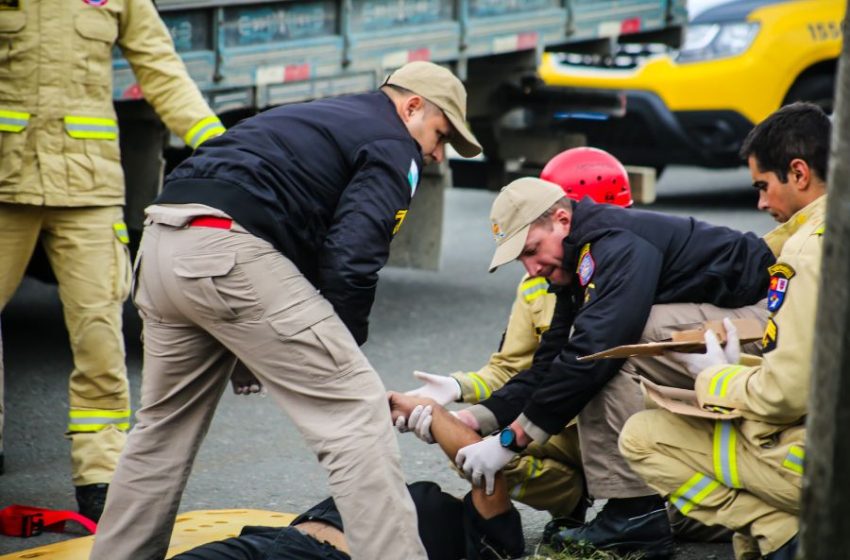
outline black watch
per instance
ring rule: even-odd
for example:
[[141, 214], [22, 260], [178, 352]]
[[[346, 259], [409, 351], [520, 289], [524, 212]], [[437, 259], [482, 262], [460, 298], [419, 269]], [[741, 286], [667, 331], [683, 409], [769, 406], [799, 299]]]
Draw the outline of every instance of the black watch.
[[525, 448], [518, 445], [516, 432], [510, 427], [506, 427], [499, 433], [499, 439], [501, 446], [510, 450], [516, 453], [521, 453]]

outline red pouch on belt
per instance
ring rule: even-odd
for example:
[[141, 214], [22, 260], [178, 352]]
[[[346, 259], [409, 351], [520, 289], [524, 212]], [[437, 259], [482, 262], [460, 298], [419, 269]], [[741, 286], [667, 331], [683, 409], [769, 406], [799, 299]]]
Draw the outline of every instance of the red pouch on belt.
[[28, 506], [12, 505], [0, 510], [0, 533], [6, 536], [27, 537], [38, 535], [44, 531], [59, 532], [64, 532], [65, 521], [75, 521], [83, 526], [88, 531], [94, 535], [96, 528], [96, 523], [76, 512], [65, 510], [54, 510]]

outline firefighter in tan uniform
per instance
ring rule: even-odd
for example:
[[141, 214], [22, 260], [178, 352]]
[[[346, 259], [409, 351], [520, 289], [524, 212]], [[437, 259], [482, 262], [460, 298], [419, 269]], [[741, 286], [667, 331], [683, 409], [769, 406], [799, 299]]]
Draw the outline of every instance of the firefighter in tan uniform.
[[[519, 372], [529, 368], [541, 337], [549, 328], [554, 312], [556, 298], [550, 291], [546, 278], [526, 276], [519, 283], [506, 330], [500, 347], [483, 367], [474, 372], [454, 372], [449, 377], [418, 372], [413, 374], [426, 385], [411, 392], [431, 398], [443, 405], [453, 401], [475, 404], [490, 397], [492, 392], [501, 387]], [[572, 423], [544, 444], [533, 444], [508, 464], [503, 471], [509, 486], [511, 497], [536, 509], [548, 511], [562, 523], [582, 522], [586, 505], [585, 490], [576, 425]], [[577, 200], [587, 196], [597, 201], [627, 207], [633, 204], [627, 173], [620, 162], [602, 150], [591, 148], [572, 148], [554, 157], [541, 172], [541, 177], [561, 186], [570, 198]]]
[[57, 279], [74, 360], [74, 369], [70, 376], [68, 437], [72, 440], [72, 474], [81, 513], [96, 520], [100, 515], [106, 491], [129, 427], [130, 410], [121, 319], [122, 305], [129, 291], [128, 233], [123, 219], [124, 181], [120, 160], [116, 116], [112, 102], [112, 49], [117, 44], [132, 67], [144, 95], [169, 128], [193, 148], [224, 131], [175, 52], [173, 43], [151, 0], [9, 0], [0, 6], [0, 224], [0, 310], [7, 304], [21, 280], [36, 243], [41, 240]]
[[[704, 354], [684, 359], [689, 369], [700, 370], [694, 387], [700, 408], [693, 415], [677, 415], [665, 410], [648, 410], [630, 418], [621, 435], [620, 448], [634, 470], [683, 513], [707, 524], [724, 525], [744, 536], [735, 542], [756, 541], [761, 555], [771, 560], [791, 560], [796, 551], [805, 442], [805, 422], [811, 374], [811, 360], [826, 204], [826, 160], [829, 152], [830, 122], [820, 109], [811, 104], [797, 103], [780, 109], [752, 131], [740, 151], [748, 160], [755, 187], [760, 191], [759, 208], [770, 212], [782, 224], [764, 238], [779, 258], [769, 270], [771, 277], [768, 299], [769, 320], [764, 334], [762, 359], [745, 356], [739, 363], [729, 356], [716, 345]], [[722, 418], [714, 420], [697, 417], [705, 409]], [[736, 547], [738, 558], [745, 557], [745, 551]]]

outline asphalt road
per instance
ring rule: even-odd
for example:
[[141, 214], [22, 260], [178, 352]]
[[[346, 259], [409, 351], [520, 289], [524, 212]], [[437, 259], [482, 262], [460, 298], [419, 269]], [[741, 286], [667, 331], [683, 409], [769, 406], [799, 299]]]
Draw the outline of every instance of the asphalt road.
[[[479, 368], [498, 344], [522, 269], [514, 264], [491, 275], [486, 272], [492, 250], [487, 217], [494, 192], [457, 188], [448, 192], [441, 271], [435, 272], [387, 268], [382, 274], [372, 315], [370, 341], [363, 349], [389, 388], [403, 390], [413, 388], [412, 369], [443, 372]], [[61, 509], [75, 509], [68, 454], [70, 445], [63, 437], [67, 406], [67, 377], [72, 365], [56, 287], [27, 280], [2, 314], [6, 364], [6, 474], [0, 477], [0, 507], [14, 503]], [[325, 476], [289, 421], [268, 398], [238, 397], [228, 393], [224, 396], [208, 436], [200, 452], [181, 505], [181, 511], [245, 507], [298, 513], [327, 495]], [[755, 212], [755, 200], [746, 171], [714, 172], [671, 168], [659, 184], [659, 201], [649, 209], [695, 216], [704, 220], [762, 234], [773, 228], [771, 217]], [[426, 446], [410, 435], [399, 437], [407, 480], [431, 479], [460, 496], [465, 490], [465, 483], [452, 473], [436, 446]], [[141, 364], [140, 323], [132, 307], [125, 307], [125, 331], [134, 410], [138, 405]], [[678, 550], [676, 559], [732, 559], [730, 545], [688, 545]], [[25, 540], [0, 536], [0, 554], [38, 546], [63, 537], [49, 534]], [[536, 542], [548, 515], [522, 508], [530, 547]]]

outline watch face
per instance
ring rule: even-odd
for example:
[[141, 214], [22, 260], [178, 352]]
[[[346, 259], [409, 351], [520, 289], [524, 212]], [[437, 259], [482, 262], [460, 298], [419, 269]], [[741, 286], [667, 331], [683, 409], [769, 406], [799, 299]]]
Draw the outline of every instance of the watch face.
[[513, 445], [515, 441], [515, 434], [513, 430], [508, 427], [500, 432], [500, 444], [504, 447], [509, 447]]

